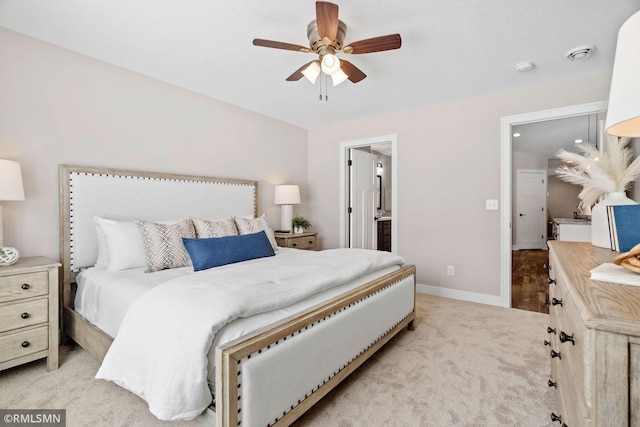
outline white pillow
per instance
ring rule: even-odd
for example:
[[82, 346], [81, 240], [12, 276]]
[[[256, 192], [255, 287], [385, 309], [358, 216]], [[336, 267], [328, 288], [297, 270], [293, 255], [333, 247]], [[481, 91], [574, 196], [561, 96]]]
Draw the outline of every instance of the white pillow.
[[104, 235], [107, 251], [107, 271], [111, 272], [142, 267], [146, 267], [146, 262], [145, 249], [143, 241], [135, 221], [119, 221], [96, 217], [95, 220], [100, 226]]
[[107, 267], [109, 259], [108, 256], [108, 250], [106, 244], [106, 239], [102, 228], [99, 221], [99, 217], [95, 216], [93, 219], [95, 227], [98, 245], [98, 253], [96, 262], [95, 266], [103, 267]]

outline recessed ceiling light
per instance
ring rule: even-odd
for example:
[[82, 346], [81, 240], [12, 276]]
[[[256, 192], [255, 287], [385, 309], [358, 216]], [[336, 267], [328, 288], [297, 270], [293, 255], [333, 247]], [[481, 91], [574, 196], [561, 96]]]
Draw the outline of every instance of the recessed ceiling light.
[[578, 144], [583, 142], [583, 140], [581, 139], [577, 139], [573, 141], [575, 142], [573, 143]]
[[515, 71], [520, 72], [527, 72], [532, 70], [535, 66], [533, 62], [531, 61], [524, 61], [524, 62], [517, 63], [515, 67]]
[[518, 133], [514, 133], [512, 136], [517, 138], [518, 137], [522, 134]]
[[596, 48], [596, 46], [592, 45], [583, 45], [574, 48], [565, 53], [566, 58], [572, 61], [580, 60], [589, 58]]

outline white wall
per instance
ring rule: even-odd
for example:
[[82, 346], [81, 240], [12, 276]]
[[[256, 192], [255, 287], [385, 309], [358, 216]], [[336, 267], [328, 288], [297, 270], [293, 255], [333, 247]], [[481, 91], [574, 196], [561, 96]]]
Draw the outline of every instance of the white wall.
[[[339, 243], [339, 142], [392, 134], [398, 134], [398, 212], [395, 212], [398, 224], [398, 253], [417, 266], [417, 283], [439, 287], [452, 292], [498, 296], [500, 289], [500, 211], [485, 211], [485, 199], [499, 199], [501, 190], [500, 117], [603, 100], [608, 96], [610, 75], [597, 74], [507, 93], [501, 93], [394, 113], [311, 129], [309, 133], [309, 192], [315, 229], [321, 233], [324, 248], [337, 247]], [[455, 266], [455, 276], [446, 276], [446, 265]]]
[[[259, 180], [259, 212], [267, 214], [272, 225], [278, 225], [280, 212], [273, 204], [273, 186], [282, 183], [300, 184], [303, 202], [307, 200], [307, 131], [303, 129], [127, 71], [111, 65], [0, 28], [0, 158], [21, 162], [26, 200], [19, 202], [3, 202], [5, 245], [17, 247], [23, 256], [43, 255], [59, 260], [58, 199], [58, 163], [249, 179]], [[306, 214], [306, 205], [299, 205], [297, 213]]]

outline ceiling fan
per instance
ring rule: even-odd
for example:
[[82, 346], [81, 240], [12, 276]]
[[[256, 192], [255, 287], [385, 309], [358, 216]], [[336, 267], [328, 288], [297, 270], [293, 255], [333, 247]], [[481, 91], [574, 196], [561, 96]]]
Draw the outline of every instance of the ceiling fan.
[[290, 81], [298, 81], [304, 76], [314, 84], [321, 71], [331, 76], [334, 87], [348, 79], [354, 83], [361, 82], [367, 75], [350, 62], [337, 57], [335, 53], [354, 54], [362, 54], [397, 49], [401, 48], [401, 38], [399, 34], [386, 35], [353, 42], [345, 46], [344, 41], [347, 29], [346, 24], [338, 19], [338, 5], [322, 1], [316, 1], [316, 19], [310, 22], [307, 27], [307, 34], [309, 41], [309, 48], [300, 45], [255, 38], [252, 45], [258, 46], [318, 54], [319, 58], [303, 65], [285, 80]]

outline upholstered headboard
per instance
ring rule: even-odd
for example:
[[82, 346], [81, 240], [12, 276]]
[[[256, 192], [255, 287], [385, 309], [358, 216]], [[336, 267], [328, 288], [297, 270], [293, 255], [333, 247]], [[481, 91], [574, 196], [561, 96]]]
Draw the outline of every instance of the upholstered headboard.
[[93, 217], [97, 216], [117, 220], [143, 219], [153, 221], [168, 221], [194, 217], [206, 219], [218, 219], [234, 216], [257, 215], [258, 190], [256, 181], [123, 170], [64, 165], [59, 165], [61, 254], [63, 266], [63, 284], [69, 284], [75, 272], [95, 264], [98, 252], [97, 240]]

